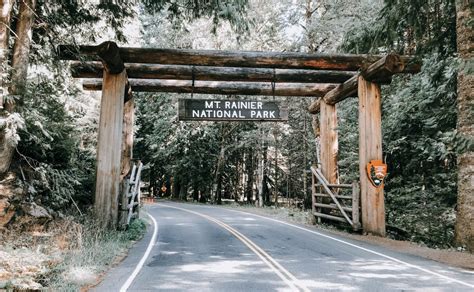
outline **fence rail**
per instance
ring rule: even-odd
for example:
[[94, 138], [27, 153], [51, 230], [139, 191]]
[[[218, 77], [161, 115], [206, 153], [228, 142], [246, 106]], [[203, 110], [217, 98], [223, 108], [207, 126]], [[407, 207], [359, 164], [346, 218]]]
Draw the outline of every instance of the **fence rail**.
[[119, 224], [121, 228], [126, 228], [130, 223], [132, 219], [139, 218], [140, 210], [140, 183], [141, 173], [143, 165], [139, 160], [138, 162], [134, 163], [130, 174], [124, 181], [122, 187], [120, 209], [120, 215]]
[[[351, 184], [330, 184], [324, 176], [319, 168], [313, 166], [311, 167], [312, 179], [312, 207], [313, 215], [317, 217], [319, 221], [322, 218], [350, 224], [354, 230], [359, 230], [361, 226], [360, 221], [360, 197], [359, 182], [354, 182]], [[339, 193], [340, 189], [352, 189], [352, 195], [340, 195]], [[326, 200], [330, 198], [330, 202]], [[348, 203], [352, 204], [349, 207]]]

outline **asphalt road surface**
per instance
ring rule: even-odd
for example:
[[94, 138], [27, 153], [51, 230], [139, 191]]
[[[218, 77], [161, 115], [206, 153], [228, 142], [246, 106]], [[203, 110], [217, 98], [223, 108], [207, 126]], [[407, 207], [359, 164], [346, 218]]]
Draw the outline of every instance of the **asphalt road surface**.
[[422, 258], [389, 250], [385, 248], [341, 237], [319, 229], [284, 222], [269, 218], [225, 208], [166, 202], [147, 206], [147, 211], [157, 224], [152, 224], [147, 235], [131, 249], [128, 257], [117, 267], [111, 270], [95, 291], [299, 291], [474, 291], [474, 272], [452, 267]]

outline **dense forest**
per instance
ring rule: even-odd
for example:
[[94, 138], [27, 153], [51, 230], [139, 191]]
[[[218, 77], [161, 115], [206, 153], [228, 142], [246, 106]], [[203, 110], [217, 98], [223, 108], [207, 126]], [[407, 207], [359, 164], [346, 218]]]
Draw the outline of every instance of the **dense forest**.
[[[472, 176], [472, 170], [459, 174], [462, 169], [472, 167], [472, 62], [472, 19], [464, 19], [461, 13], [473, 9], [467, 1], [442, 0], [390, 1], [375, 0], [351, 1], [328, 0], [268, 1], [259, 0], [215, 1], [134, 1], [127, 3], [108, 1], [55, 1], [33, 0], [15, 1], [1, 0], [2, 16], [0, 31], [1, 96], [0, 135], [0, 223], [6, 227], [23, 214], [39, 212], [45, 217], [60, 218], [66, 215], [87, 213], [93, 201], [99, 94], [82, 91], [80, 82], [72, 80], [69, 67], [56, 57], [57, 44], [94, 44], [109, 39], [128, 46], [169, 48], [333, 53], [384, 54], [390, 52], [415, 56], [424, 63], [421, 72], [415, 75], [395, 76], [390, 84], [382, 86], [383, 100], [382, 118], [384, 159], [390, 168], [385, 188], [387, 226], [395, 237], [437, 247], [458, 247], [454, 240], [459, 182], [467, 184], [460, 193], [463, 202], [472, 202], [472, 184], [463, 182]], [[177, 118], [177, 99], [193, 95], [155, 93], [135, 94], [137, 104], [135, 132], [134, 158], [142, 160], [145, 166], [144, 176], [150, 195], [217, 204], [229, 201], [265, 206], [289, 206], [302, 209], [310, 208], [311, 180], [308, 167], [317, 162], [318, 141], [313, 129], [314, 117], [306, 111], [313, 97], [257, 97], [261, 100], [279, 100], [289, 105], [289, 121], [285, 123], [223, 122], [180, 122]], [[357, 99], [348, 99], [338, 104], [339, 176], [341, 182], [349, 183], [358, 178], [358, 134]], [[464, 26], [468, 48], [457, 47]], [[245, 96], [225, 96], [223, 98], [241, 99]], [[462, 226], [473, 229], [468, 219]], [[211, 96], [193, 94], [196, 99]]]

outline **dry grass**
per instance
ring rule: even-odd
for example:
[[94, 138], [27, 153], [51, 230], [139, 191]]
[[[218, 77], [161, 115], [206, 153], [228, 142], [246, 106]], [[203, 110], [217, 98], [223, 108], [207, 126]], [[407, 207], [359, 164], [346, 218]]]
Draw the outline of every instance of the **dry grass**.
[[140, 220], [136, 220], [127, 231], [113, 231], [100, 229], [94, 221], [85, 220], [80, 224], [71, 218], [38, 224], [31, 218], [23, 218], [21, 224], [17, 224], [12, 228], [3, 231], [0, 235], [1, 242], [0, 249], [0, 288], [33, 289], [47, 288], [53, 291], [79, 291], [82, 286], [93, 284], [97, 281], [99, 275], [115, 262], [117, 257], [124, 254], [132, 244], [145, 233], [145, 223]]

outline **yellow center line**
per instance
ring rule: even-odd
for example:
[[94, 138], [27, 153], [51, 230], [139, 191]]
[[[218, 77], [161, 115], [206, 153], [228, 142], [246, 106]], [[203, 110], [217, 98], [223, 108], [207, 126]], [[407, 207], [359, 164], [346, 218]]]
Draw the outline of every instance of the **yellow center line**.
[[160, 206], [176, 209], [197, 215], [217, 224], [228, 231], [238, 239], [241, 241], [252, 251], [272, 270], [294, 291], [306, 291], [304, 292], [311, 291], [306, 287], [292, 274], [282, 266], [266, 252], [245, 236], [233, 228], [223, 222], [204, 214], [190, 210], [178, 207], [166, 205], [156, 204]]

